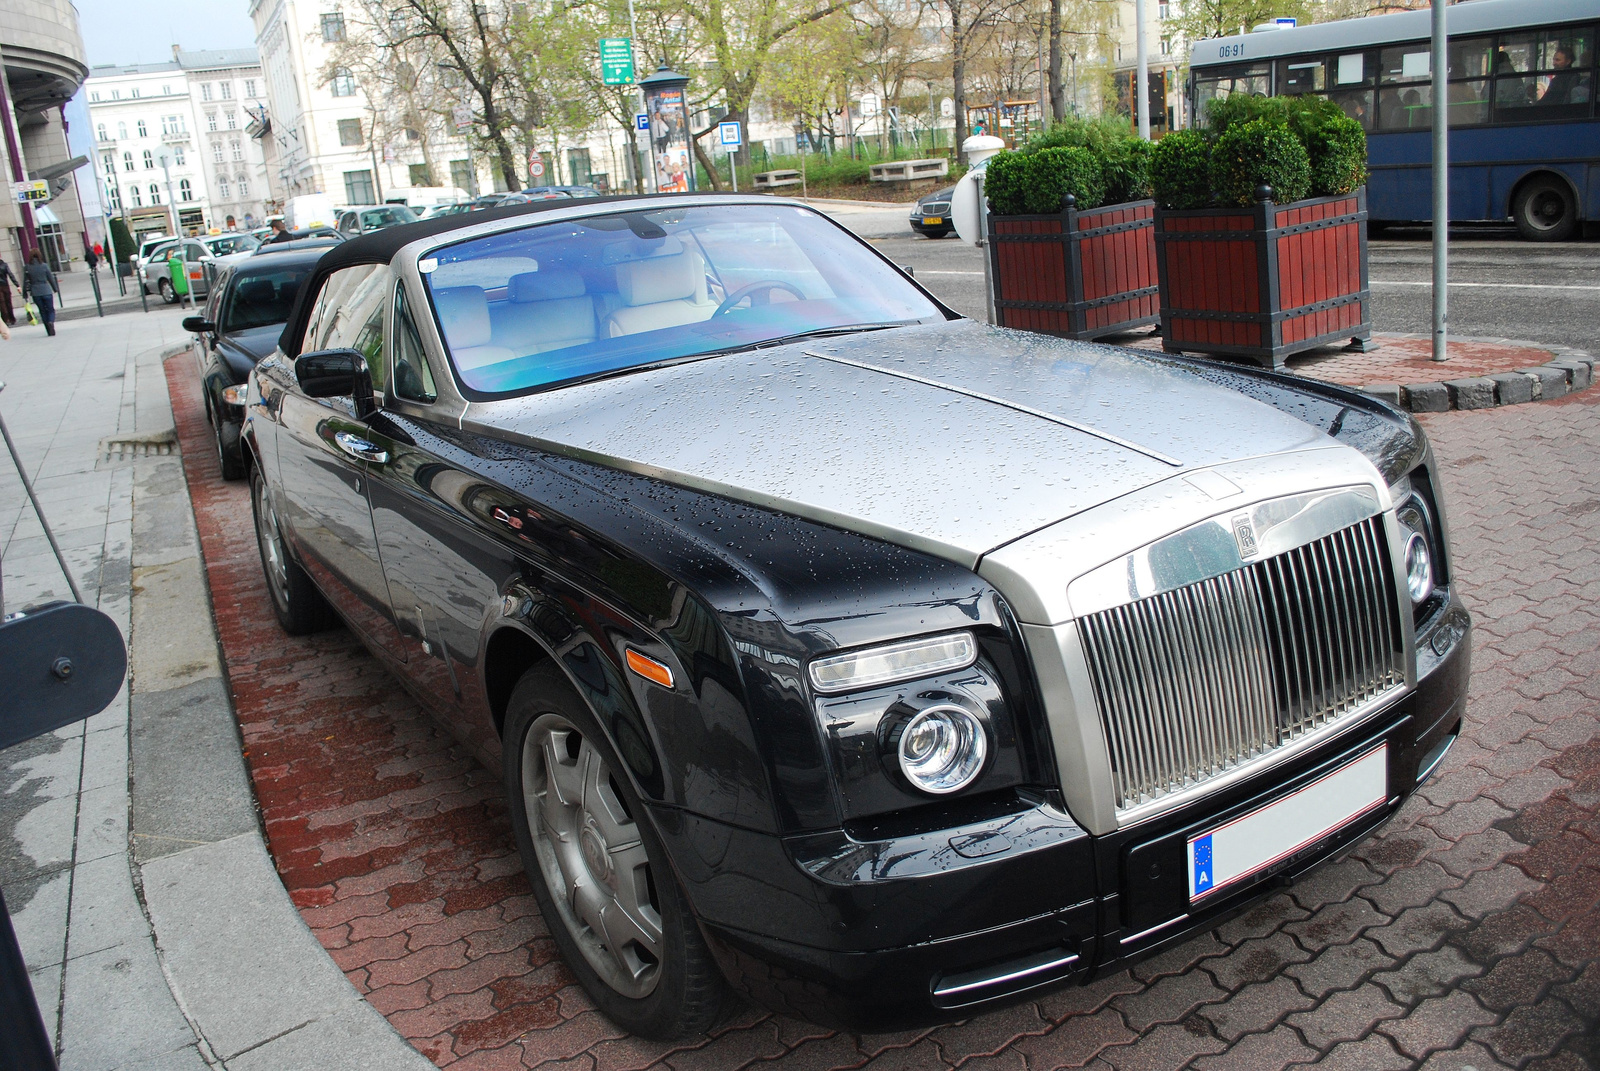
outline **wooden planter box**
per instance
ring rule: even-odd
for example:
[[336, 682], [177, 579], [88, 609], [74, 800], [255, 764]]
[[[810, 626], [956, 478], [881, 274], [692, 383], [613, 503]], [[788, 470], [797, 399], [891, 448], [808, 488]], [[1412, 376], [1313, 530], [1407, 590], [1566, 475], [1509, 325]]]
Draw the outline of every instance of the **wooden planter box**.
[[1281, 204], [1265, 201], [1245, 209], [1157, 210], [1154, 220], [1160, 279], [1160, 313], [1164, 349], [1249, 358], [1266, 367], [1281, 367], [1288, 355], [1347, 339], [1363, 350], [1372, 349], [1368, 266], [1366, 198], [1364, 186], [1350, 194]]
[[1093, 339], [1156, 324], [1159, 311], [1154, 229], [1155, 203], [1146, 199], [1081, 211], [1071, 208], [1054, 215], [989, 216], [987, 234], [996, 320], [1000, 325], [1080, 339]]

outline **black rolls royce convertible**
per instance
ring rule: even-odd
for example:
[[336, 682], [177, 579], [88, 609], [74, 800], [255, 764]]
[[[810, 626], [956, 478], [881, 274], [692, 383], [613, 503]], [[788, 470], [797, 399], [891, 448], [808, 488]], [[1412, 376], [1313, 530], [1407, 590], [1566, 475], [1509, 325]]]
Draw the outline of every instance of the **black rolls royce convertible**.
[[881, 1030], [962, 1017], [1110, 971], [1185, 939], [1350, 848], [1384, 822], [1439, 764], [1459, 731], [1468, 677], [1470, 621], [1455, 590], [1436, 469], [1423, 431], [1406, 415], [1355, 392], [1276, 373], [1004, 330], [958, 317], [863, 242], [803, 204], [765, 197], [692, 195], [548, 202], [426, 221], [356, 238], [321, 257], [272, 354], [251, 375], [245, 427], [255, 524], [274, 613], [295, 634], [342, 619], [424, 704], [503, 775], [521, 855], [556, 943], [591, 997], [619, 1026], [656, 1039], [704, 1029], [732, 990], [779, 1011], [854, 1030]]

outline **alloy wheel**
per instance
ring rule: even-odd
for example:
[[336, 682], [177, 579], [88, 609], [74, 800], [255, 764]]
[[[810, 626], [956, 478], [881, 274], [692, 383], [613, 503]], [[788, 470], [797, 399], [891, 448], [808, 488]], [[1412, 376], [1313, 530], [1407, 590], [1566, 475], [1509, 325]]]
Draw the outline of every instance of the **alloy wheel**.
[[259, 478], [254, 481], [254, 512], [258, 539], [265, 568], [266, 577], [274, 600], [282, 607], [288, 606], [288, 576], [284, 545], [264, 479]]
[[659, 982], [664, 945], [662, 925], [647, 851], [604, 757], [569, 721], [555, 713], [539, 715], [524, 737], [521, 758], [524, 807], [539, 866], [563, 924], [577, 944], [589, 966], [617, 993], [636, 999], [648, 996]]

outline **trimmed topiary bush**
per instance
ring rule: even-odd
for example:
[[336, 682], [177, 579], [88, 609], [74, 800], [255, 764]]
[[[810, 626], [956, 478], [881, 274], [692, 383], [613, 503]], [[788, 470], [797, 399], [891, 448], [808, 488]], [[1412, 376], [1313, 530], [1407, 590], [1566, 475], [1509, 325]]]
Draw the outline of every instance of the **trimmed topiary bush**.
[[[1310, 161], [1311, 175], [1308, 196], [1330, 196], [1350, 193], [1366, 181], [1366, 136], [1360, 125], [1329, 100], [1309, 95], [1269, 98], [1238, 94], [1210, 102], [1206, 111], [1209, 128], [1214, 137], [1220, 138], [1239, 126], [1260, 120], [1286, 127], [1305, 148]], [[1286, 199], [1275, 195], [1280, 202]]]
[[1234, 125], [1217, 137], [1212, 148], [1210, 181], [1217, 203], [1227, 206], [1248, 206], [1256, 201], [1258, 187], [1270, 186], [1274, 202], [1283, 203], [1301, 200], [1309, 196], [1311, 185], [1311, 162], [1305, 147], [1286, 125], [1265, 117]]
[[1106, 186], [1105, 203], [1115, 204], [1151, 198], [1150, 164], [1155, 147], [1152, 142], [1136, 138], [1128, 138], [1110, 148], [1101, 159]]
[[1029, 213], [1044, 214], [1061, 211], [1064, 197], [1069, 194], [1075, 198], [1077, 208], [1081, 210], [1097, 207], [1105, 202], [1106, 186], [1100, 162], [1090, 150], [1080, 147], [1060, 147], [1045, 149], [1025, 157], [1027, 183], [1025, 201]]
[[1149, 162], [1149, 175], [1154, 197], [1164, 209], [1195, 209], [1208, 207], [1212, 204], [1211, 187], [1211, 146], [1208, 138], [1200, 131], [1189, 129], [1170, 132], [1154, 146]]
[[1019, 152], [1004, 151], [997, 154], [988, 161], [985, 172], [984, 187], [991, 211], [998, 215], [1021, 215], [1027, 213], [1028, 165], [1028, 157]]

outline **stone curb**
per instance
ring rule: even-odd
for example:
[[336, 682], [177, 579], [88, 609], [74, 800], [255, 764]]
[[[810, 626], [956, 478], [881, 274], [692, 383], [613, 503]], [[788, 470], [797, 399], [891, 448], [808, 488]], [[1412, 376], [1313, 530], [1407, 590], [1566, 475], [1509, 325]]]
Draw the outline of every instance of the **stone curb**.
[[[1584, 352], [1563, 345], [1492, 338], [1464, 338], [1458, 341], [1535, 348], [1553, 352], [1554, 358], [1546, 364], [1483, 376], [1413, 384], [1371, 384], [1356, 389], [1414, 413], [1428, 413], [1482, 409], [1554, 399], [1589, 388], [1594, 383], [1596, 358]], [[1422, 338], [1426, 336], [1404, 334], [1403, 338]]]

